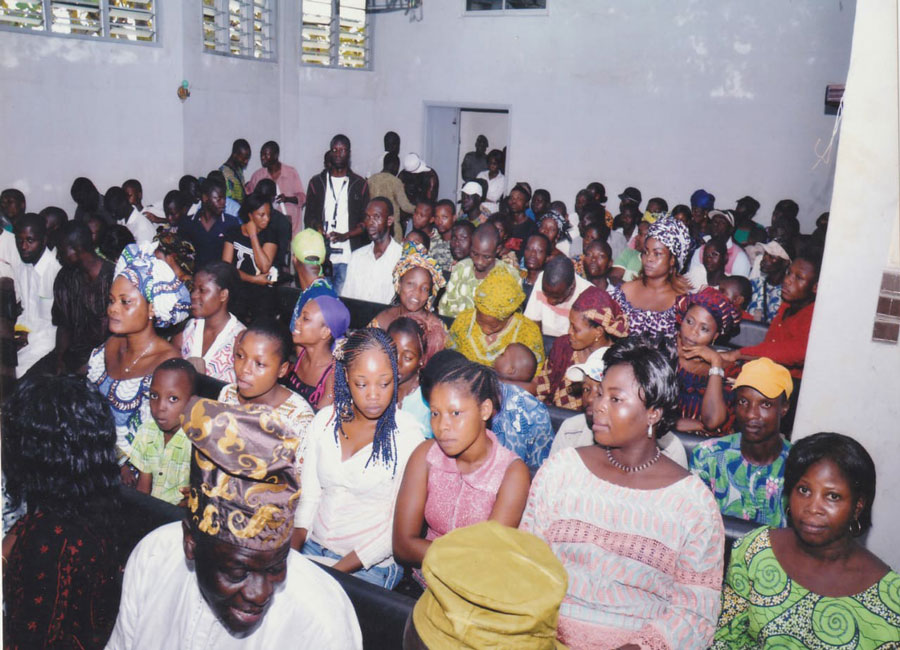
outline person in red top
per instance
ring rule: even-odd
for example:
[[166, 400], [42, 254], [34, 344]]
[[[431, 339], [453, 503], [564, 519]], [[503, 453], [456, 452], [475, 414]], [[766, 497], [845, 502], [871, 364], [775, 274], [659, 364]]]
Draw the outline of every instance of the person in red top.
[[721, 354], [725, 362], [746, 361], [762, 357], [766, 357], [788, 368], [794, 380], [795, 386], [788, 415], [783, 419], [782, 431], [788, 434], [791, 430], [796, 409], [796, 402], [799, 391], [814, 308], [821, 263], [821, 257], [818, 251], [807, 251], [796, 257], [789, 268], [782, 285], [782, 304], [772, 321], [762, 343]]

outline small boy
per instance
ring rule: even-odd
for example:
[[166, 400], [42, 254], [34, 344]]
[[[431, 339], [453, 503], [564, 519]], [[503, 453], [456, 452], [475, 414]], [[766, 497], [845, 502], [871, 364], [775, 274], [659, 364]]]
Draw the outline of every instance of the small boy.
[[493, 366], [496, 373], [501, 381], [513, 384], [533, 394], [535, 393], [534, 379], [537, 363], [534, 353], [526, 346], [520, 343], [511, 343], [506, 348], [494, 361]]
[[161, 363], [154, 372], [149, 391], [152, 419], [143, 423], [135, 435], [130, 463], [139, 471], [137, 486], [138, 490], [175, 505], [185, 505], [185, 494], [181, 491], [189, 486], [190, 472], [191, 444], [181, 427], [181, 416], [184, 412], [190, 399], [195, 394], [197, 373], [189, 362], [180, 358], [172, 358]]

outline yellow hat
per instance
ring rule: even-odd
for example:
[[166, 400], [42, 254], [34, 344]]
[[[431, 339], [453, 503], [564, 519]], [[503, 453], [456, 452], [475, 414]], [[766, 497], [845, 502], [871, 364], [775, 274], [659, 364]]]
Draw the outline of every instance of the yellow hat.
[[793, 390], [793, 382], [789, 370], [768, 358], [763, 357], [746, 363], [737, 377], [733, 389], [735, 390], [743, 385], [753, 388], [770, 399], [775, 399], [784, 391], [786, 398], [790, 398]]
[[300, 263], [307, 264], [316, 264], [320, 265], [325, 261], [326, 253], [326, 249], [324, 238], [321, 233], [313, 229], [307, 228], [297, 233], [293, 238], [291, 242], [291, 248], [293, 255]]
[[553, 650], [567, 647], [556, 640], [559, 607], [567, 589], [567, 573], [546, 543], [533, 535], [490, 521], [452, 531], [432, 543], [423, 561], [422, 570], [428, 587], [414, 608], [413, 620], [417, 634], [430, 650], [458, 649], [513, 648], [520, 650]]

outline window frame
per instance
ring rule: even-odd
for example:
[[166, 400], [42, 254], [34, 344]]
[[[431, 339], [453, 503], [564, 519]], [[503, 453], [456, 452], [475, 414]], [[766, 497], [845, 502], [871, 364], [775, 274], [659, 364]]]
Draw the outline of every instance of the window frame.
[[40, 3], [43, 29], [31, 29], [0, 23], [0, 32], [80, 40], [102, 43], [114, 43], [154, 47], [162, 47], [162, 42], [159, 31], [162, 12], [162, 0], [151, 0], [153, 4], [152, 14], [153, 26], [153, 40], [140, 40], [111, 36], [110, 11], [109, 0], [99, 0], [100, 19], [102, 32], [96, 36], [58, 32], [52, 31], [52, 18], [48, 19], [51, 14], [54, 0], [33, 0]]
[[332, 17], [331, 35], [333, 39], [337, 32], [337, 52], [335, 46], [331, 48], [333, 52], [329, 55], [329, 64], [310, 63], [304, 62], [303, 36], [302, 32], [304, 24], [303, 17], [303, 5], [305, 0], [300, 0], [299, 43], [299, 63], [301, 67], [312, 69], [364, 72], [371, 72], [374, 68], [374, 53], [372, 45], [374, 37], [374, 22], [371, 18], [372, 14], [368, 9], [368, 2], [364, 3], [364, 7], [366, 19], [365, 24], [365, 50], [366, 54], [365, 65], [360, 67], [342, 66], [339, 63], [340, 16], [339, 11], [340, 0], [332, 0]]
[[[264, 63], [277, 63], [279, 59], [277, 31], [278, 33], [278, 4], [277, 0], [269, 0], [271, 14], [269, 39], [270, 43], [270, 57], [261, 57], [245, 54], [236, 54], [230, 51], [223, 51], [216, 49], [210, 49], [206, 47], [204, 12], [205, 4], [200, 0], [200, 10], [201, 52], [205, 54]], [[214, 0], [214, 10], [228, 17], [228, 4], [230, 0]], [[254, 22], [252, 10], [255, 0], [236, 0], [244, 4], [242, 11], [250, 10], [250, 23]], [[253, 38], [253, 33], [243, 33], [242, 39]], [[226, 10], [221, 13], [216, 5], [222, 4]], [[227, 26], [217, 27], [216, 29], [228, 30]]]
[[485, 17], [518, 16], [548, 16], [550, 12], [550, 5], [553, 0], [546, 0], [547, 5], [545, 8], [523, 9], [513, 9], [506, 7], [507, 0], [502, 0], [504, 4], [504, 8], [500, 9], [477, 9], [471, 10], [467, 8], [467, 0], [460, 0], [461, 6], [461, 15], [464, 17]]

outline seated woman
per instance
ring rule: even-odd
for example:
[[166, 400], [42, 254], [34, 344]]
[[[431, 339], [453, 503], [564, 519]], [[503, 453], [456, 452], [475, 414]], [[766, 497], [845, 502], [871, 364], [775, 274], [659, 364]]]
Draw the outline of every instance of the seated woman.
[[797, 441], [788, 455], [783, 481], [790, 527], [778, 529], [760, 528], [741, 539], [732, 552], [724, 587], [722, 611], [711, 649], [753, 648], [851, 648], [860, 650], [900, 647], [900, 576], [854, 539], [869, 530], [876, 483], [876, 468], [868, 452], [854, 439], [837, 433], [819, 433]]
[[577, 298], [570, 311], [570, 325], [568, 335], [557, 337], [549, 354], [547, 363], [537, 378], [537, 396], [546, 403], [573, 410], [581, 410], [581, 392], [565, 375], [568, 368], [575, 364], [583, 364], [594, 351], [612, 345], [612, 338], [618, 339], [628, 335], [628, 322], [618, 304], [612, 300], [607, 292], [595, 287], [590, 287]]
[[653, 338], [674, 338], [676, 327], [674, 305], [677, 297], [690, 291], [690, 283], [676, 271], [683, 266], [690, 240], [687, 228], [677, 219], [667, 217], [657, 221], [649, 227], [641, 259], [643, 266], [640, 276], [636, 279], [611, 289], [610, 294], [623, 310], [628, 319], [630, 335], [647, 335]]
[[568, 232], [569, 228], [568, 220], [558, 212], [551, 209], [539, 217], [538, 228], [539, 232], [547, 237], [551, 244], [548, 256], [552, 257], [558, 254], [568, 255], [571, 244], [571, 237]]
[[535, 476], [520, 528], [545, 540], [566, 567], [569, 577], [568, 591], [560, 610], [558, 639], [571, 647], [594, 649], [642, 647], [687, 650], [706, 648], [712, 639], [719, 610], [723, 561], [724, 529], [720, 512], [706, 485], [662, 454], [656, 439], [668, 430], [676, 417], [677, 393], [675, 374], [666, 356], [642, 339], [627, 338], [614, 344], [604, 355], [605, 371], [592, 407], [594, 446], [566, 448], [550, 456]]
[[234, 342], [246, 328], [228, 309], [238, 281], [238, 273], [233, 265], [220, 261], [214, 261], [208, 263], [195, 274], [193, 288], [191, 292], [191, 318], [182, 331], [173, 337], [172, 344], [180, 350], [182, 358], [192, 361], [198, 371], [220, 381], [231, 383], [235, 382], [234, 365]]
[[435, 261], [422, 246], [409, 242], [404, 242], [402, 255], [393, 272], [393, 281], [395, 293], [394, 305], [380, 312], [368, 326], [386, 330], [394, 320], [400, 317], [409, 317], [419, 323], [425, 333], [427, 352], [423, 363], [427, 362], [430, 355], [446, 346], [447, 329], [443, 322], [433, 311], [433, 306], [436, 295], [446, 284], [442, 272]]
[[406, 566], [419, 567], [432, 541], [455, 529], [488, 520], [495, 520], [507, 526], [517, 527], [526, 502], [530, 477], [527, 467], [519, 457], [501, 444], [487, 426], [488, 420], [500, 410], [500, 384], [493, 370], [456, 355], [438, 371], [435, 383], [424, 386], [425, 396], [430, 406], [434, 439], [422, 443], [413, 453], [407, 465], [394, 513], [393, 542], [395, 558]]
[[433, 438], [430, 421], [431, 409], [425, 401], [420, 384], [420, 372], [425, 364], [424, 359], [428, 351], [424, 332], [420, 324], [411, 318], [403, 316], [393, 321], [386, 330], [394, 343], [397, 353], [399, 380], [398, 384], [397, 407], [416, 418], [422, 429], [423, 435], [427, 438]]
[[[306, 441], [307, 429], [313, 417], [313, 410], [304, 398], [278, 383], [287, 375], [292, 345], [290, 336], [284, 325], [270, 318], [259, 318], [236, 338], [234, 350], [234, 370], [236, 382], [222, 387], [217, 401], [233, 405], [256, 404], [269, 406], [285, 420], [288, 427], [302, 440]], [[302, 444], [296, 458], [298, 472], [303, 463]]]
[[292, 336], [298, 359], [287, 375], [286, 382], [288, 386], [306, 400], [315, 412], [334, 402], [334, 363], [333, 350], [337, 341], [343, 337], [349, 327], [350, 313], [346, 306], [337, 298], [326, 295], [317, 295], [306, 302], [299, 316], [295, 321]]
[[126, 463], [134, 436], [142, 422], [150, 418], [148, 391], [154, 369], [163, 361], [180, 356], [177, 349], [157, 334], [154, 327], [168, 327], [181, 322], [187, 317], [191, 303], [188, 289], [176, 278], [169, 265], [150, 254], [143, 253], [132, 243], [123, 252], [116, 265], [107, 311], [110, 335], [104, 344], [92, 351], [88, 364], [88, 378], [107, 399], [115, 421], [119, 461], [122, 466], [122, 481], [129, 485], [135, 485], [137, 475]]
[[318, 412], [310, 425], [302, 475], [303, 488], [294, 522], [295, 530], [291, 546], [332, 565], [337, 570], [354, 575], [368, 582], [390, 589], [399, 581], [402, 571], [393, 559], [391, 541], [394, 506], [407, 461], [423, 437], [419, 426], [413, 417], [395, 408], [399, 381], [394, 344], [383, 329], [367, 328], [353, 331], [336, 351], [335, 402]]
[[470, 360], [490, 366], [510, 343], [520, 342], [533, 351], [538, 361], [538, 371], [542, 368], [545, 357], [540, 327], [517, 310], [524, 300], [524, 294], [517, 279], [504, 268], [498, 266], [493, 269], [477, 287], [474, 297], [475, 307], [461, 312], [452, 323], [447, 347], [459, 351]]
[[694, 432], [708, 436], [721, 436], [731, 432], [734, 417], [731, 388], [726, 382], [726, 377], [733, 380], [740, 370], [737, 364], [724, 362], [723, 355], [711, 347], [719, 336], [727, 336], [736, 328], [741, 319], [741, 315], [721, 292], [711, 287], [707, 287], [697, 293], [679, 296], [675, 304], [676, 320], [679, 328], [676, 340], [678, 359], [677, 369], [679, 418], [676, 425], [677, 431]]
[[235, 298], [235, 313], [242, 322], [251, 323], [254, 317], [275, 313], [276, 301], [273, 284], [277, 279], [277, 270], [271, 273], [277, 252], [277, 235], [270, 225], [271, 203], [260, 194], [252, 193], [245, 198], [238, 213], [242, 225], [233, 227], [225, 232], [222, 260], [235, 265], [238, 270], [240, 278]]
[[4, 647], [13, 649], [56, 648], [103, 649], [115, 621], [121, 587], [119, 473], [116, 461], [116, 428], [107, 401], [82, 378], [42, 376], [23, 380], [4, 403], [2, 449], [6, 489], [14, 504], [27, 504], [27, 513], [15, 524], [3, 540]]

